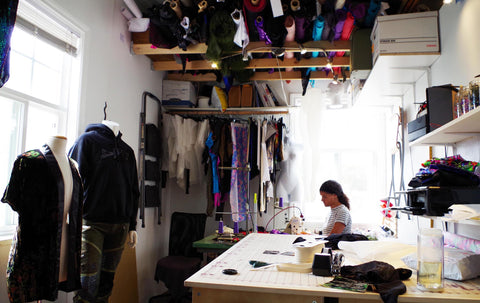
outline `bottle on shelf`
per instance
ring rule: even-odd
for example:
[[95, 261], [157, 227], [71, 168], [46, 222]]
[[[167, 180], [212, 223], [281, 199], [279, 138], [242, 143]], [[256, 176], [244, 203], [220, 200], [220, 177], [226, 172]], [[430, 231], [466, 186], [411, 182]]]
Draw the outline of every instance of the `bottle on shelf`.
[[224, 227], [222, 218], [220, 218], [218, 229], [218, 233], [221, 234], [223, 234], [224, 230]]

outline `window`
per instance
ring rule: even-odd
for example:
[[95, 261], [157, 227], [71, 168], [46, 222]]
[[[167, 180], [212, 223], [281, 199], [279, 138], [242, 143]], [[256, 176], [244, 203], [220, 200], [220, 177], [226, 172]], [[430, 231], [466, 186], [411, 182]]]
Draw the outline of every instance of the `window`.
[[[36, 1], [20, 0], [17, 12], [17, 18], [11, 40], [10, 67], [10, 77], [5, 86], [0, 89], [0, 126], [2, 130], [0, 134], [0, 140], [7, 144], [0, 151], [0, 188], [5, 189], [9, 181], [13, 163], [17, 155], [27, 150], [41, 147], [49, 136], [58, 135], [72, 137], [76, 136], [78, 113], [80, 70], [80, 31], [48, 7]], [[17, 223], [16, 213], [12, 211], [9, 205], [0, 203], [0, 235], [9, 235], [14, 229]]]
[[319, 194], [319, 187], [325, 181], [331, 179], [338, 181], [342, 186], [351, 203], [352, 222], [359, 224], [381, 225], [382, 219], [380, 200], [385, 197], [388, 190], [388, 141], [388, 130], [389, 118], [392, 109], [387, 107], [369, 108], [354, 107], [340, 110], [326, 110], [322, 101], [317, 98], [304, 97], [301, 110], [289, 111], [292, 116], [290, 121], [296, 121], [291, 127], [290, 132], [293, 139], [300, 147], [298, 151], [303, 163], [300, 170], [303, 193], [298, 201], [293, 201], [302, 211], [305, 216], [307, 226], [312, 229], [321, 227], [329, 213], [329, 208], [324, 207]]

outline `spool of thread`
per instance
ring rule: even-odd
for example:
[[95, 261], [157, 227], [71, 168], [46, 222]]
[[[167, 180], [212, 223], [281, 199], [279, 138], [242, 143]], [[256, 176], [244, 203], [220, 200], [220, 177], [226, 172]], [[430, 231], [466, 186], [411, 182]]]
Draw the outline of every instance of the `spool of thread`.
[[295, 248], [295, 263], [312, 263], [314, 258], [315, 253], [320, 253], [323, 247], [324, 247], [324, 243], [318, 244], [308, 244], [310, 243], [305, 244], [304, 245], [302, 241], [302, 244], [296, 245]]
[[220, 218], [218, 229], [218, 233], [221, 234], [223, 234], [224, 230], [223, 220]]
[[283, 208], [283, 198], [281, 197], [279, 198], [279, 202], [278, 206], [281, 208]]
[[239, 229], [238, 222], [234, 222], [234, 234], [238, 234], [239, 233]]
[[290, 7], [293, 12], [299, 11], [301, 7], [300, 6], [300, 2], [297, 0], [292, 0], [290, 3]]
[[208, 4], [206, 0], [204, 0], [199, 3], [198, 4], [199, 9], [198, 12], [199, 13], [203, 12], [206, 8], [207, 8]]

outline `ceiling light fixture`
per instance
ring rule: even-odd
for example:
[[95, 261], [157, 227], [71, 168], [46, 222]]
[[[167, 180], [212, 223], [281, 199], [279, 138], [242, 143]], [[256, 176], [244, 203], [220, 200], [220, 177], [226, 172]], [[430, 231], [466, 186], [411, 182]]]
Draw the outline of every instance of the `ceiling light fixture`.
[[443, 0], [443, 3], [446, 4], [451, 4], [452, 2], [452, 0]]
[[217, 69], [218, 68], [218, 64], [216, 62], [212, 62], [211, 65], [212, 68]]

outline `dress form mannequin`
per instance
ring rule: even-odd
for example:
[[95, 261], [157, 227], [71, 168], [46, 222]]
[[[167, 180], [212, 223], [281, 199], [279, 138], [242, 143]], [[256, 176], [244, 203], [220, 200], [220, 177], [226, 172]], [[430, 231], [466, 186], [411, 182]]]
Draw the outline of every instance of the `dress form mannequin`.
[[102, 123], [103, 124], [109, 127], [113, 132], [115, 136], [118, 136], [120, 128], [120, 125], [116, 122], [108, 120], [103, 120]]
[[[103, 124], [109, 127], [113, 132], [115, 136], [118, 136], [120, 130], [120, 126], [119, 123], [113, 121], [107, 120], [103, 120], [102, 123]], [[136, 231], [130, 231], [128, 235], [128, 245], [132, 248], [134, 248], [136, 246], [137, 240], [137, 235]]]
[[68, 267], [67, 260], [68, 245], [67, 245], [69, 217], [69, 213], [72, 196], [73, 186], [73, 180], [69, 160], [67, 156], [66, 149], [67, 138], [62, 136], [53, 136], [48, 139], [46, 143], [50, 148], [59, 166], [64, 182], [64, 210], [62, 224], [62, 232], [60, 254], [59, 282], [67, 281], [67, 271]]
[[302, 149], [300, 145], [289, 142], [286, 139], [284, 150], [284, 161], [281, 162], [280, 165], [281, 170], [277, 185], [276, 191], [277, 197], [282, 197], [288, 202], [297, 202], [302, 200], [302, 181], [300, 177], [299, 169], [301, 153]]

